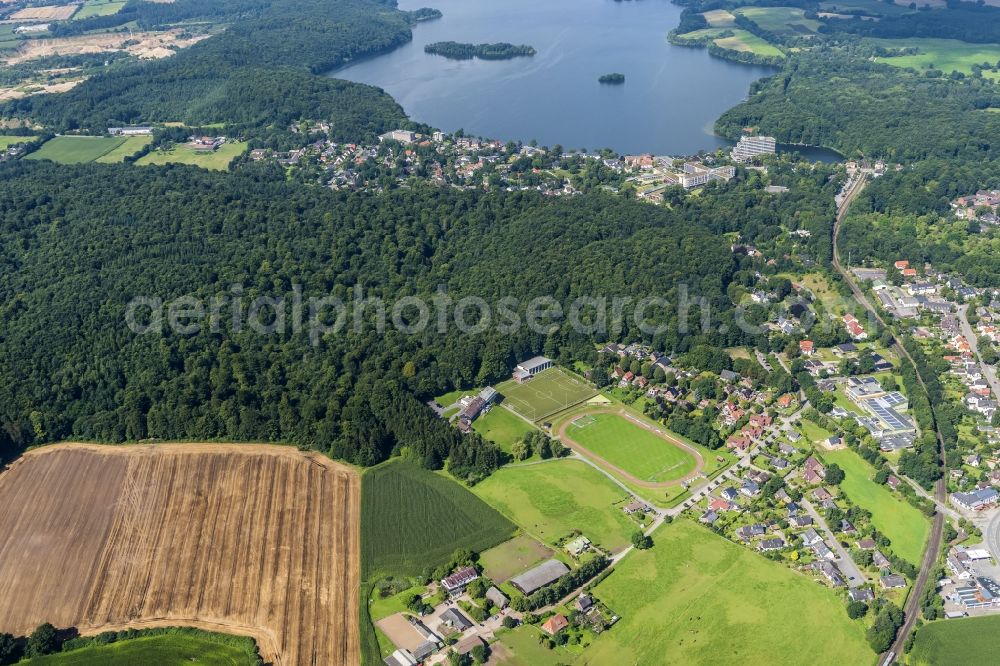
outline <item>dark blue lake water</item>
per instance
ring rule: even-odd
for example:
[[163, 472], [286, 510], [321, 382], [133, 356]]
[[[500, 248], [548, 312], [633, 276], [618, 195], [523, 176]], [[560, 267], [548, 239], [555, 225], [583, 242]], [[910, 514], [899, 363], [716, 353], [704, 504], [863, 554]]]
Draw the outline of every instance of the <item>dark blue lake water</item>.
[[[751, 82], [773, 72], [771, 68], [737, 64], [709, 56], [706, 50], [669, 45], [665, 35], [678, 24], [680, 8], [662, 0], [400, 0], [402, 10], [429, 6], [442, 10], [444, 18], [416, 25], [412, 42], [386, 54], [360, 61], [334, 72], [332, 76], [379, 86], [392, 95], [413, 119], [451, 132], [462, 127], [467, 133], [505, 140], [537, 141], [542, 145], [560, 144], [566, 148], [610, 148], [623, 153], [688, 154], [729, 144], [711, 133], [712, 124], [721, 113], [745, 98]], [[525, 43], [537, 49], [536, 56], [502, 61], [457, 61], [424, 53], [424, 45], [436, 41]], [[620, 71], [627, 79], [623, 85], [600, 85], [597, 80], [601, 74]], [[820, 150], [813, 158], [831, 157]]]

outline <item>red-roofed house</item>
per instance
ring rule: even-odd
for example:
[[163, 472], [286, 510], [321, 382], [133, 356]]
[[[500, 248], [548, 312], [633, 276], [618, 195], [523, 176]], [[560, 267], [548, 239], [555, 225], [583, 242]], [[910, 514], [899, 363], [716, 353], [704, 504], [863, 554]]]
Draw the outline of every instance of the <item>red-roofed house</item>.
[[565, 616], [558, 614], [553, 616], [541, 625], [541, 629], [547, 633], [553, 636], [568, 626], [568, 621]]
[[809, 340], [800, 341], [799, 346], [800, 352], [805, 355], [812, 355], [815, 350], [813, 342]]

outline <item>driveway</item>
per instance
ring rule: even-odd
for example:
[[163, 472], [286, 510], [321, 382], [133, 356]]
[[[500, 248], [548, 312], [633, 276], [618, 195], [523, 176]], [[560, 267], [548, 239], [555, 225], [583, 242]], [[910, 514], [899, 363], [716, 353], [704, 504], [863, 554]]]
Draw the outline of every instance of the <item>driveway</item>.
[[826, 543], [837, 555], [836, 563], [848, 580], [849, 587], [856, 587], [865, 583], [866, 579], [849, 554], [842, 546], [828, 526], [825, 520], [807, 499], [803, 497], [801, 504], [806, 510], [824, 533]]

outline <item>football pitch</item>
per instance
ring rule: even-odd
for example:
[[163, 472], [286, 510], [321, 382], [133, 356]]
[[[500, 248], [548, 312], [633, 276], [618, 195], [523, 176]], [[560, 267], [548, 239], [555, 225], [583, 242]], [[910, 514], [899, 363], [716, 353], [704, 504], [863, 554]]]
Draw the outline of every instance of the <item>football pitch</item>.
[[504, 403], [526, 418], [535, 422], [576, 405], [596, 395], [597, 390], [582, 380], [560, 368], [554, 367], [541, 372], [522, 384], [509, 380], [498, 385], [497, 390], [504, 398]]
[[697, 466], [698, 461], [692, 454], [667, 440], [665, 436], [640, 425], [626, 417], [615, 413], [585, 414], [570, 423], [566, 432], [569, 438], [593, 453], [641, 481], [656, 483], [663, 483], [677, 480], [691, 473]]

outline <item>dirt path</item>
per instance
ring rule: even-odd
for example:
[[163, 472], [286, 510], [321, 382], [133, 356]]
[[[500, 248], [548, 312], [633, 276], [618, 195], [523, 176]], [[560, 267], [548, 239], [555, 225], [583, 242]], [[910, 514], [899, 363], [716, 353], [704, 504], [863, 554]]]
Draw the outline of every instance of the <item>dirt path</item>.
[[[575, 451], [626, 479], [631, 483], [643, 488], [658, 489], [677, 486], [700, 475], [704, 467], [704, 459], [698, 451], [685, 443], [660, 431], [639, 419], [633, 417], [623, 408], [613, 408], [587, 410], [571, 418], [567, 418], [559, 427], [557, 433], [558, 438]], [[695, 469], [683, 477], [667, 482], [654, 482], [642, 480], [591, 451], [568, 435], [569, 428], [575, 420], [585, 416], [598, 414], [615, 414], [644, 429], [664, 440], [669, 444], [681, 448], [693, 456], [696, 462]]]

